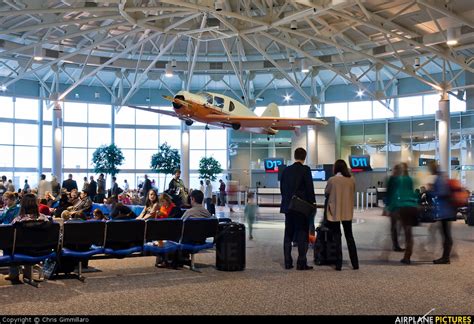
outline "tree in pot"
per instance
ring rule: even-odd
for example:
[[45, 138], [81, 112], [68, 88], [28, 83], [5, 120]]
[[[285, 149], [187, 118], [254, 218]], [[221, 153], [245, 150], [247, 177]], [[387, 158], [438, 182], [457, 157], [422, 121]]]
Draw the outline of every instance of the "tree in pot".
[[114, 176], [121, 171], [117, 168], [123, 164], [124, 158], [122, 151], [114, 143], [108, 146], [104, 145], [96, 149], [93, 154], [92, 160], [92, 164], [94, 168], [94, 173], [98, 174], [102, 173], [107, 174]]
[[217, 175], [223, 172], [222, 171], [221, 165], [215, 158], [211, 157], [202, 157], [199, 163], [199, 178], [202, 179], [209, 179], [210, 181], [214, 181], [217, 179]]
[[180, 156], [178, 150], [172, 148], [166, 142], [160, 145], [158, 153], [153, 154], [151, 158], [151, 162], [150, 166], [153, 171], [160, 174], [165, 174], [164, 186], [164, 190], [166, 190], [166, 183], [167, 185], [166, 178], [167, 174], [173, 174], [175, 170], [180, 168]]

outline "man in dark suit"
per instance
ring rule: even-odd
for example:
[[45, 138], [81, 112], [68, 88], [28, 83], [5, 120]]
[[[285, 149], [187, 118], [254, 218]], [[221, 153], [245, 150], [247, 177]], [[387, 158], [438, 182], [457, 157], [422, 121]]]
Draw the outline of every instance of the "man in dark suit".
[[88, 194], [90, 198], [94, 203], [95, 199], [95, 198], [97, 194], [97, 183], [94, 179], [94, 176], [90, 176], [90, 180], [88, 188]]
[[291, 254], [292, 245], [292, 241], [295, 233], [298, 246], [298, 251], [297, 270], [311, 270], [313, 267], [307, 265], [307, 260], [306, 255], [308, 247], [309, 227], [309, 218], [301, 215], [289, 212], [288, 209], [292, 196], [296, 195], [307, 202], [315, 204], [315, 199], [313, 182], [310, 168], [304, 165], [307, 153], [303, 148], [297, 148], [294, 153], [295, 163], [285, 169], [282, 174], [280, 183], [280, 187], [282, 198], [280, 212], [285, 214], [284, 252], [285, 268], [289, 269], [293, 268], [293, 262]]
[[68, 177], [68, 179], [63, 181], [62, 187], [66, 189], [69, 193], [70, 192], [74, 189], [78, 189], [76, 181], [71, 178], [73, 178], [72, 174], [69, 174]]

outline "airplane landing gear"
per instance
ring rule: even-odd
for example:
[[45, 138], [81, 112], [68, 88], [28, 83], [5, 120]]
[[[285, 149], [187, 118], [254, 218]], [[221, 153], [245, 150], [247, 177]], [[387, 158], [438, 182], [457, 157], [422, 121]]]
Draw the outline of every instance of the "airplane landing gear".
[[206, 123], [205, 130], [209, 130], [210, 129], [208, 125]]
[[186, 120], [185, 123], [187, 126], [191, 126], [192, 125], [194, 121], [190, 120]]
[[268, 135], [267, 140], [268, 141], [270, 141], [270, 137]]

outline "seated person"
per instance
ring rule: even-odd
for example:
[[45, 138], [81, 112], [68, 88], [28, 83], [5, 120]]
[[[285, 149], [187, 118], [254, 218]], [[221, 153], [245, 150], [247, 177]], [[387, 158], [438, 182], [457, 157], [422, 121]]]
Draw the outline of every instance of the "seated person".
[[187, 210], [186, 211], [183, 215], [182, 218], [184, 221], [189, 218], [214, 218], [209, 212], [209, 211], [202, 206], [203, 198], [204, 197], [203, 193], [199, 190], [193, 190], [190, 195], [191, 208]]
[[79, 195], [77, 189], [73, 189], [69, 194], [69, 203], [73, 206], [80, 200], [79, 197]]
[[125, 193], [118, 196], [120, 202], [125, 205], [132, 205], [131, 199], [130, 198], [127, 193]]
[[105, 216], [101, 209], [95, 209], [93, 212], [93, 218], [89, 219], [91, 220], [95, 220], [102, 221], [108, 220], [107, 216]]
[[85, 219], [87, 218], [86, 214], [90, 213], [91, 207], [92, 209], [92, 202], [90, 198], [88, 196], [88, 192], [86, 191], [82, 191], [80, 195], [79, 200], [72, 206], [67, 208], [67, 210], [63, 211], [61, 215], [61, 218], [66, 221], [70, 219], [71, 218], [76, 218]]
[[154, 189], [150, 189], [148, 192], [146, 201], [145, 206], [145, 207], [141, 213], [137, 218], [137, 219], [141, 219], [156, 218], [156, 217], [159, 213], [160, 207], [157, 194]]
[[111, 211], [109, 215], [110, 219], [131, 219], [135, 218], [135, 215], [130, 208], [126, 206], [119, 202], [117, 196], [113, 195], [107, 199], [107, 205], [111, 205], [110, 206]]
[[13, 220], [18, 214], [20, 209], [20, 207], [17, 203], [15, 195], [15, 193], [7, 191], [3, 195], [3, 201], [5, 205], [5, 211], [0, 216], [0, 224], [10, 224]]
[[55, 218], [60, 218], [63, 211], [66, 210], [67, 210], [68, 207], [72, 206], [69, 201], [69, 199], [67, 193], [61, 193], [60, 198], [58, 204], [58, 206], [53, 210], [53, 214]]
[[52, 206], [56, 201], [56, 199], [52, 193], [46, 190], [44, 199], [45, 199], [47, 203], [45, 204], [50, 208], [52, 208]]
[[42, 214], [49, 216], [51, 215], [50, 210], [47, 204], [47, 200], [44, 198], [43, 198], [39, 200], [39, 206], [38, 204], [39, 212]]
[[160, 195], [159, 202], [160, 206], [161, 206], [158, 214], [156, 218], [160, 219], [165, 218], [175, 218], [180, 217], [181, 209], [176, 206], [172, 200], [171, 196], [165, 193], [164, 193]]

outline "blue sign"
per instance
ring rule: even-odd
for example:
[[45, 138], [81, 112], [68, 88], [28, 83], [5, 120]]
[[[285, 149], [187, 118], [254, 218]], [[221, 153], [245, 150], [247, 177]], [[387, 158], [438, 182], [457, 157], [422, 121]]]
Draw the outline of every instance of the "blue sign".
[[278, 171], [279, 166], [283, 165], [284, 161], [284, 159], [282, 158], [268, 158], [264, 160], [264, 163], [265, 171], [269, 173], [277, 173]]
[[349, 162], [350, 166], [353, 171], [368, 171], [372, 170], [371, 166], [370, 165], [370, 156], [368, 155], [363, 155], [361, 156], [349, 156]]

